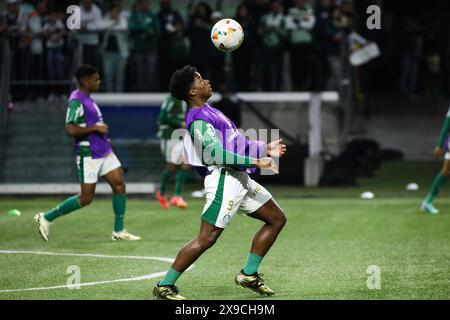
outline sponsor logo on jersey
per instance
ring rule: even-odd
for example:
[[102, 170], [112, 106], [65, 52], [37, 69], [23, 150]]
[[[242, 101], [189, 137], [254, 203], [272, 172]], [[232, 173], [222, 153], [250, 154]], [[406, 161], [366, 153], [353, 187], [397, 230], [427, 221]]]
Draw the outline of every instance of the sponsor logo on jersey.
[[213, 126], [212, 125], [208, 123], [207, 126], [207, 132], [210, 136], [213, 142], [214, 141], [215, 143], [216, 139], [215, 134], [215, 130]]
[[199, 141], [203, 140], [203, 137], [201, 131], [197, 128], [196, 127], [195, 132], [197, 136], [198, 140], [201, 140]]

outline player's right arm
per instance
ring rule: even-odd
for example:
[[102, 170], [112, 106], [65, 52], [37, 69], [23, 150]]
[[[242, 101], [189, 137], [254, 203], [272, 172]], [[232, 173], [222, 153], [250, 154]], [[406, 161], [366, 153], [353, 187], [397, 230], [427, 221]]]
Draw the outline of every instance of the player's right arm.
[[189, 127], [189, 131], [194, 140], [194, 145], [202, 147], [202, 161], [208, 165], [225, 165], [229, 166], [266, 168], [278, 173], [278, 168], [274, 160], [270, 157], [266, 157], [259, 159], [239, 155], [224, 149], [217, 135], [213, 126], [208, 122], [201, 120], [195, 120]]
[[68, 135], [76, 138], [81, 137], [97, 132], [104, 134], [108, 133], [108, 126], [105, 124], [99, 124], [87, 127], [84, 121], [84, 112], [82, 104], [79, 100], [73, 100], [69, 102], [66, 117], [66, 123], [65, 130]]

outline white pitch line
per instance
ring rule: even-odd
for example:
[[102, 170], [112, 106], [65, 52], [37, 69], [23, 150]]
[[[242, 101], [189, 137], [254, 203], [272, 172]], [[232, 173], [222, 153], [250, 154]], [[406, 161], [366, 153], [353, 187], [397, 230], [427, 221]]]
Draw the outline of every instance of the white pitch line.
[[0, 250], [0, 254], [28, 254], [41, 255], [62, 256], [66, 256], [89, 257], [99, 258], [122, 259], [129, 259], [152, 260], [157, 260], [165, 262], [173, 263], [175, 259], [171, 258], [162, 257], [144, 256], [117, 256], [113, 255], [95, 254], [64, 253], [60, 253], [40, 251], [28, 251], [6, 250]]
[[[121, 259], [148, 260], [156, 260], [170, 263], [175, 262], [173, 258], [160, 257], [144, 256], [121, 256], [98, 254], [94, 254], [64, 253], [60, 253], [40, 251], [29, 251], [7, 250], [0, 250], [0, 254], [31, 254], [38, 255], [61, 256], [89, 257], [94, 258]], [[129, 278], [102, 281], [81, 283], [78, 286], [82, 287], [87, 286], [91, 286], [112, 283], [122, 282], [139, 281], [151, 279], [163, 276], [167, 273], [165, 272], [158, 272], [147, 275]], [[27, 288], [16, 289], [0, 290], [0, 293], [12, 292], [33, 291], [57, 289], [67, 288], [66, 289], [74, 288], [74, 285], [58, 285], [58, 286]], [[186, 271], [188, 271], [194, 267], [192, 264]]]
[[104, 284], [120, 282], [124, 282], [137, 281], [146, 280], [159, 277], [164, 276], [166, 272], [157, 272], [159, 273], [154, 273], [147, 275], [131, 278], [126, 278], [120, 279], [110, 280], [95, 282], [91, 282], [81, 283], [78, 285], [62, 285], [47, 287], [28, 288], [16, 289], [4, 290], [0, 290], [0, 293], [12, 292], [33, 291], [45, 290], [58, 289], [63, 289], [61, 288], [69, 289], [74, 288], [77, 286], [82, 287], [87, 286], [91, 286]]

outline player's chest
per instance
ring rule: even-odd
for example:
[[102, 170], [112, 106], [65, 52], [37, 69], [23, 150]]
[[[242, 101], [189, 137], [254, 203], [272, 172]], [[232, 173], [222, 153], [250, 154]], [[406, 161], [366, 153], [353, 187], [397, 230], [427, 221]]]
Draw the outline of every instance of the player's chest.
[[100, 109], [96, 103], [94, 102], [92, 103], [87, 103], [83, 105], [84, 107], [84, 116], [86, 121], [92, 122], [96, 122], [103, 121], [102, 113], [101, 113]]

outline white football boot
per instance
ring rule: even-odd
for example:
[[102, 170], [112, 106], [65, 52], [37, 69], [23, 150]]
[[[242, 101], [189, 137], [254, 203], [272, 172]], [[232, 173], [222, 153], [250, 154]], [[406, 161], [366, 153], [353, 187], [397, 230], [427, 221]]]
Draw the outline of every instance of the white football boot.
[[50, 240], [49, 239], [49, 231], [51, 223], [47, 220], [45, 219], [44, 214], [45, 213], [41, 212], [35, 215], [34, 219], [38, 224], [38, 231], [42, 238], [46, 241]]
[[142, 239], [138, 236], [136, 236], [126, 231], [126, 229], [123, 230], [118, 232], [112, 232], [112, 239], [113, 241], [120, 240], [136, 241]]

